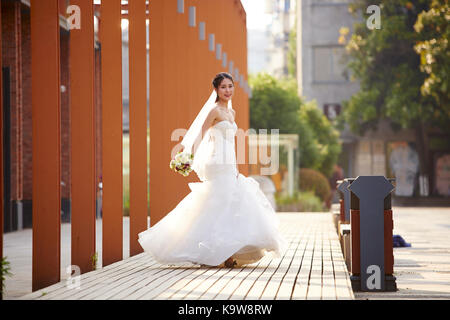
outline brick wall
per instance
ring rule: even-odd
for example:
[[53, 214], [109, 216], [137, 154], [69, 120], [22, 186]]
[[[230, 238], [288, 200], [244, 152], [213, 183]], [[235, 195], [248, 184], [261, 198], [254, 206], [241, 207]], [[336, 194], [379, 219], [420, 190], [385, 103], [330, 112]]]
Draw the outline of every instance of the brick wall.
[[[30, 8], [19, 1], [7, 0], [1, 0], [2, 18], [2, 57], [3, 67], [10, 67], [11, 89], [9, 93], [11, 104], [11, 129], [10, 133], [11, 145], [10, 153], [11, 161], [11, 195], [12, 213], [16, 214], [15, 206], [18, 200], [24, 203], [24, 227], [30, 227], [32, 191], [32, 130], [31, 85], [31, 43], [30, 20]], [[68, 214], [68, 204], [70, 197], [70, 121], [69, 52], [70, 34], [65, 30], [61, 29], [60, 37], [61, 49], [61, 85], [66, 86], [66, 91], [61, 93], [61, 180], [63, 184], [61, 188], [61, 197], [63, 201], [62, 209]], [[68, 1], [62, 0], [61, 4]]]
[[22, 99], [21, 74], [22, 65], [20, 52], [22, 43], [21, 38], [21, 25], [20, 2], [1, 1], [2, 13], [2, 59], [3, 67], [10, 67], [10, 106], [11, 116], [9, 120], [11, 125], [10, 137], [11, 147], [10, 153], [11, 165], [11, 170], [10, 174], [11, 182], [11, 199], [20, 199], [22, 196], [22, 182], [23, 178], [22, 173], [23, 168], [22, 164], [22, 125], [23, 103]]
[[94, 90], [95, 102], [95, 129], [96, 135], [95, 156], [96, 160], [95, 164], [96, 168], [96, 174], [97, 188], [98, 184], [101, 180], [100, 178], [102, 174], [102, 146], [101, 142], [102, 134], [102, 118], [101, 116], [102, 112], [101, 105], [102, 107], [101, 84], [101, 50], [95, 50], [95, 86]]
[[31, 48], [30, 25], [30, 12], [28, 8], [22, 8], [22, 15], [22, 79], [23, 115], [22, 119], [23, 123], [23, 152], [22, 156], [23, 168], [23, 199], [27, 199], [31, 200], [32, 196], [32, 130], [28, 129], [32, 127], [31, 102]]
[[66, 87], [65, 92], [61, 92], [61, 180], [62, 184], [61, 187], [61, 198], [70, 199], [70, 183], [71, 185], [70, 176], [70, 122], [70, 84], [69, 61], [69, 41], [70, 37], [68, 32], [64, 30], [60, 34], [60, 43], [61, 51], [60, 49], [61, 73], [61, 86]]

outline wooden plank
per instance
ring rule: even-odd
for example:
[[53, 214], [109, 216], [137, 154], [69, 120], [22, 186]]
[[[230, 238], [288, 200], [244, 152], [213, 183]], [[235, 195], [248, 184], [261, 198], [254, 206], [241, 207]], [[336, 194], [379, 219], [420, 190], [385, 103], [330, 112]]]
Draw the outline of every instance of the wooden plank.
[[159, 285], [158, 287], [154, 288], [148, 292], [143, 296], [139, 299], [154, 299], [159, 295], [168, 291], [168, 290], [172, 285], [189, 276], [194, 272], [198, 270], [200, 268], [197, 266], [186, 266], [181, 268], [182, 270], [183, 271], [174, 276], [173, 275], [168, 279]]
[[123, 259], [123, 205], [122, 136], [122, 41], [121, 18], [121, 0], [110, 0], [101, 2], [101, 11], [102, 17], [100, 31], [100, 35], [102, 55], [101, 67], [102, 87], [102, 181], [103, 185], [102, 204], [103, 215], [102, 232], [102, 251], [103, 267]]
[[146, 289], [151, 288], [147, 285], [151, 282], [170, 273], [172, 275], [174, 271], [180, 269], [185, 269], [182, 267], [169, 267], [161, 265], [157, 265], [156, 267], [149, 268], [145, 268], [140, 271], [135, 273], [131, 276], [117, 283], [115, 287], [96, 294], [96, 296], [91, 298], [96, 300], [115, 299], [114, 296], [125, 298], [134, 294], [142, 288], [146, 287]]
[[200, 299], [205, 300], [211, 300], [221, 293], [221, 292], [232, 280], [236, 278], [236, 276], [240, 274], [240, 272], [244, 270], [245, 268], [246, 267], [241, 267], [243, 268], [230, 269], [230, 271], [224, 275], [214, 283], [211, 287], [206, 290], [200, 298]]
[[[284, 258], [282, 259], [272, 259], [268, 266], [265, 269], [255, 280], [246, 294], [244, 299], [248, 300], [252, 300], [259, 299], [263, 292], [266, 287], [267, 283], [273, 275], [280, 267]], [[294, 241], [291, 241], [288, 248], [285, 253], [285, 254], [291, 255], [295, 249], [297, 245], [294, 238]]]
[[[336, 289], [335, 285], [335, 281], [334, 270], [331, 256], [331, 252], [330, 241], [332, 240], [327, 237], [323, 238], [323, 255], [322, 259], [323, 263], [323, 272], [322, 281], [323, 279], [322, 288], [322, 300], [333, 300], [337, 299]], [[327, 230], [327, 236], [334, 230]]]
[[302, 299], [306, 299], [308, 287], [310, 271], [311, 269], [313, 255], [314, 249], [314, 230], [310, 229], [308, 233], [308, 242], [304, 254], [303, 258], [303, 262], [299, 271], [296, 278], [291, 298], [295, 300]]
[[146, 0], [134, 0], [129, 3], [129, 86], [130, 92], [129, 103], [130, 157], [130, 230], [129, 234], [130, 238], [130, 256], [144, 252], [138, 241], [138, 234], [147, 229], [147, 157], [147, 60], [146, 37]]
[[180, 290], [174, 294], [171, 298], [172, 299], [179, 299], [177, 300], [186, 299], [191, 299], [190, 297], [201, 284], [209, 278], [214, 275], [221, 270], [219, 269], [221, 268], [210, 268], [204, 273], [203, 273], [191, 281], [181, 290]]
[[[137, 299], [140, 300], [145, 300], [150, 287], [152, 289], [157, 287], [162, 283], [170, 279], [171, 278], [166, 276], [164, 277], [158, 278], [156, 281], [152, 282], [151, 286], [147, 286], [145, 289], [147, 292], [144, 292], [144, 295], [138, 296]], [[132, 297], [127, 297], [127, 299], [131, 299], [134, 297], [130, 296]], [[185, 297], [185, 299], [192, 299], [189, 297]], [[170, 276], [172, 277], [177, 275], [175, 274], [174, 274]], [[133, 298], [136, 299], [136, 297]], [[181, 272], [183, 271], [182, 269]], [[201, 284], [200, 282], [199, 284]]]
[[[202, 268], [188, 264], [177, 266], [170, 266], [157, 263], [150, 255], [143, 253], [107, 266], [102, 269], [81, 275], [81, 290], [68, 289], [64, 281], [42, 290], [47, 290], [49, 294], [40, 297], [37, 292], [27, 296], [40, 299], [141, 299], [222, 299], [242, 300], [247, 299], [303, 299], [310, 298], [321, 299], [354, 299], [349, 279], [336, 234], [333, 229], [332, 223], [327, 215], [313, 214], [280, 214], [281, 226], [280, 230], [288, 241], [288, 247], [279, 259], [266, 256], [258, 262], [241, 268], [230, 269], [226, 268]], [[313, 279], [315, 287], [307, 287]]]
[[336, 291], [337, 299], [354, 299], [354, 295], [351, 286], [349, 275], [342, 253], [340, 246], [338, 241], [332, 241], [331, 244], [331, 253], [333, 264], [335, 279]]
[[32, 82], [32, 134], [33, 138], [32, 151], [32, 199], [33, 242], [32, 249], [32, 290], [35, 291], [51, 285], [60, 281], [60, 226], [61, 206], [60, 191], [61, 187], [60, 170], [60, 50], [59, 9], [58, 2], [53, 0], [31, 0], [31, 38]]
[[317, 300], [321, 298], [322, 278], [321, 279], [322, 265], [322, 241], [321, 228], [319, 227], [315, 234], [315, 241], [313, 254], [313, 258], [308, 286], [307, 299], [309, 300], [314, 299], [312, 300]]
[[208, 269], [204, 268], [199, 268], [190, 274], [177, 281], [170, 287], [156, 296], [155, 299], [162, 300], [167, 299], [171, 299], [174, 294], [181, 290], [186, 286], [194, 279], [206, 272], [207, 272]]
[[[274, 300], [276, 296], [282, 282], [285, 278], [286, 274], [292, 265], [293, 261], [297, 261], [302, 258], [297, 255], [297, 253], [301, 245], [301, 240], [305, 235], [301, 232], [297, 231], [294, 239], [293, 240], [294, 244], [297, 244], [291, 249], [286, 251], [286, 252], [282, 259], [281, 263], [279, 267], [270, 277], [267, 282], [266, 287], [263, 291], [259, 299]], [[291, 284], [293, 286], [293, 280]], [[288, 281], [288, 279], [285, 280]]]
[[70, 60], [71, 138], [71, 264], [79, 266], [82, 273], [92, 271], [92, 258], [96, 252], [95, 245], [96, 210], [96, 188], [95, 155], [94, 84], [94, 29], [93, 6], [91, 0], [76, 0], [71, 3], [79, 6], [83, 16], [81, 28], [70, 30]]
[[298, 248], [296, 253], [296, 257], [294, 259], [291, 263], [283, 280], [282, 281], [278, 291], [276, 294], [275, 299], [282, 300], [289, 300], [291, 297], [296, 277], [304, 261], [304, 255], [308, 239], [304, 236], [301, 241], [301, 243]]
[[208, 289], [212, 287], [216, 282], [227, 274], [231, 271], [231, 268], [219, 268], [219, 270], [200, 283], [200, 284], [185, 297], [185, 299], [196, 300], [201, 298], [204, 293], [208, 291]]
[[123, 287], [124, 284], [126, 288], [133, 283], [133, 279], [139, 278], [141, 274], [145, 274], [156, 277], [166, 272], [170, 272], [171, 271], [157, 264], [149, 266], [145, 262], [144, 264], [140, 263], [126, 269], [113, 277], [109, 277], [102, 281], [97, 283], [91, 287], [91, 290], [85, 290], [80, 294], [75, 296], [71, 296], [70, 299], [93, 300], [103, 300], [108, 298], [109, 296], [118, 292], [117, 290]]
[[[259, 262], [246, 266], [239, 272], [237, 276], [230, 281], [227, 285], [214, 299], [218, 299], [222, 300], [227, 299], [240, 299], [239, 294], [245, 294], [245, 290], [239, 289], [238, 289], [242, 284], [248, 288], [252, 285], [253, 272], [258, 272], [262, 269], [265, 269], [272, 259], [271, 257], [265, 255]], [[287, 238], [288, 244], [291, 240], [291, 233], [287, 233], [290, 226], [292, 230], [292, 225], [287, 223], [282, 223], [285, 221], [281, 220], [280, 227], [280, 232]], [[287, 218], [290, 216], [284, 216]], [[242, 290], [242, 293], [238, 291]]]
[[110, 273], [105, 273], [92, 279], [92, 281], [82, 281], [79, 289], [68, 289], [67, 287], [63, 289], [63, 292], [56, 292], [44, 296], [40, 299], [46, 300], [53, 299], [68, 299], [66, 298], [75, 299], [81, 297], [86, 294], [93, 291], [97, 290], [99, 288], [98, 285], [103, 285], [108, 283], [112, 281], [112, 279], [117, 279], [119, 278], [131, 270], [135, 270], [140, 267], [144, 265], [148, 267], [158, 267], [158, 265], [151, 261], [141, 259], [139, 260], [135, 260], [128, 264], [123, 265], [120, 269], [116, 268], [112, 269]]
[[256, 264], [249, 265], [240, 270], [236, 277], [235, 277], [228, 283], [226, 287], [222, 289], [220, 293], [212, 299], [219, 300], [223, 300], [230, 299], [233, 294], [237, 289], [247, 278], [250, 274], [256, 270], [261, 266], [267, 263], [268, 258], [265, 257]]
[[[137, 257], [133, 257], [128, 259], [119, 261], [119, 262], [109, 265], [101, 269], [86, 273], [80, 276], [80, 280], [83, 284], [87, 284], [95, 280], [100, 277], [116, 272], [120, 272], [123, 267], [135, 263]], [[57, 295], [63, 293], [67, 290], [67, 281], [63, 280], [58, 283], [43, 289], [34, 292], [30, 294], [24, 296], [19, 299], [24, 300], [39, 298], [45, 293], [46, 297], [56, 296]], [[137, 258], [142, 258], [141, 256]]]

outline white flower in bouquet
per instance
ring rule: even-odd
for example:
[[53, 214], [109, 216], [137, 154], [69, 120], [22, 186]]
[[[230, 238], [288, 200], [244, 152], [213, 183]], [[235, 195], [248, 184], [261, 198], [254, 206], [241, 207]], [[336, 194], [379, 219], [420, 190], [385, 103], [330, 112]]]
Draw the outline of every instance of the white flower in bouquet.
[[170, 168], [176, 172], [186, 177], [192, 172], [193, 156], [192, 154], [184, 152], [178, 152], [175, 156], [170, 162]]

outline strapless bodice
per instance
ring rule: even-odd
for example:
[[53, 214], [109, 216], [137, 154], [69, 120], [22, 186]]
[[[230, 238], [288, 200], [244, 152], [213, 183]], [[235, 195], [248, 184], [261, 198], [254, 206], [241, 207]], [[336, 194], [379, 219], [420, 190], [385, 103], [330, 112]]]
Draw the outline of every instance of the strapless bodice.
[[235, 136], [238, 128], [236, 123], [226, 120], [222, 120], [213, 125], [209, 130], [209, 142], [207, 145], [205, 155], [206, 155], [204, 177], [205, 180], [211, 180], [220, 176], [226, 175], [235, 178], [238, 172], [236, 167]]
[[228, 120], [223, 120], [218, 122], [210, 128], [210, 133], [214, 140], [215, 137], [221, 137], [230, 142], [234, 142], [234, 137], [237, 131], [237, 124], [233, 121], [232, 123]]

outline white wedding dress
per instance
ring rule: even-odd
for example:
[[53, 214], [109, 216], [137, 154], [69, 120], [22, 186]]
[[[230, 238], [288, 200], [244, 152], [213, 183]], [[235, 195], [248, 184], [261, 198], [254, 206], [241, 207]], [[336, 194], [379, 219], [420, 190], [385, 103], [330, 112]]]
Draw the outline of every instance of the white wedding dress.
[[237, 131], [237, 123], [226, 120], [217, 123], [207, 131], [207, 135], [199, 148], [203, 148], [202, 152], [195, 152], [203, 155], [206, 164], [201, 175], [202, 182], [188, 183], [191, 191], [176, 207], [154, 226], [139, 234], [138, 240], [144, 251], [150, 254], [160, 263], [173, 265], [187, 263], [216, 266], [221, 264], [231, 256], [239, 266], [256, 262], [268, 253], [275, 257], [279, 257], [287, 243], [278, 231], [279, 220], [269, 201], [260, 189], [257, 181], [241, 174], [237, 171], [234, 138]]

